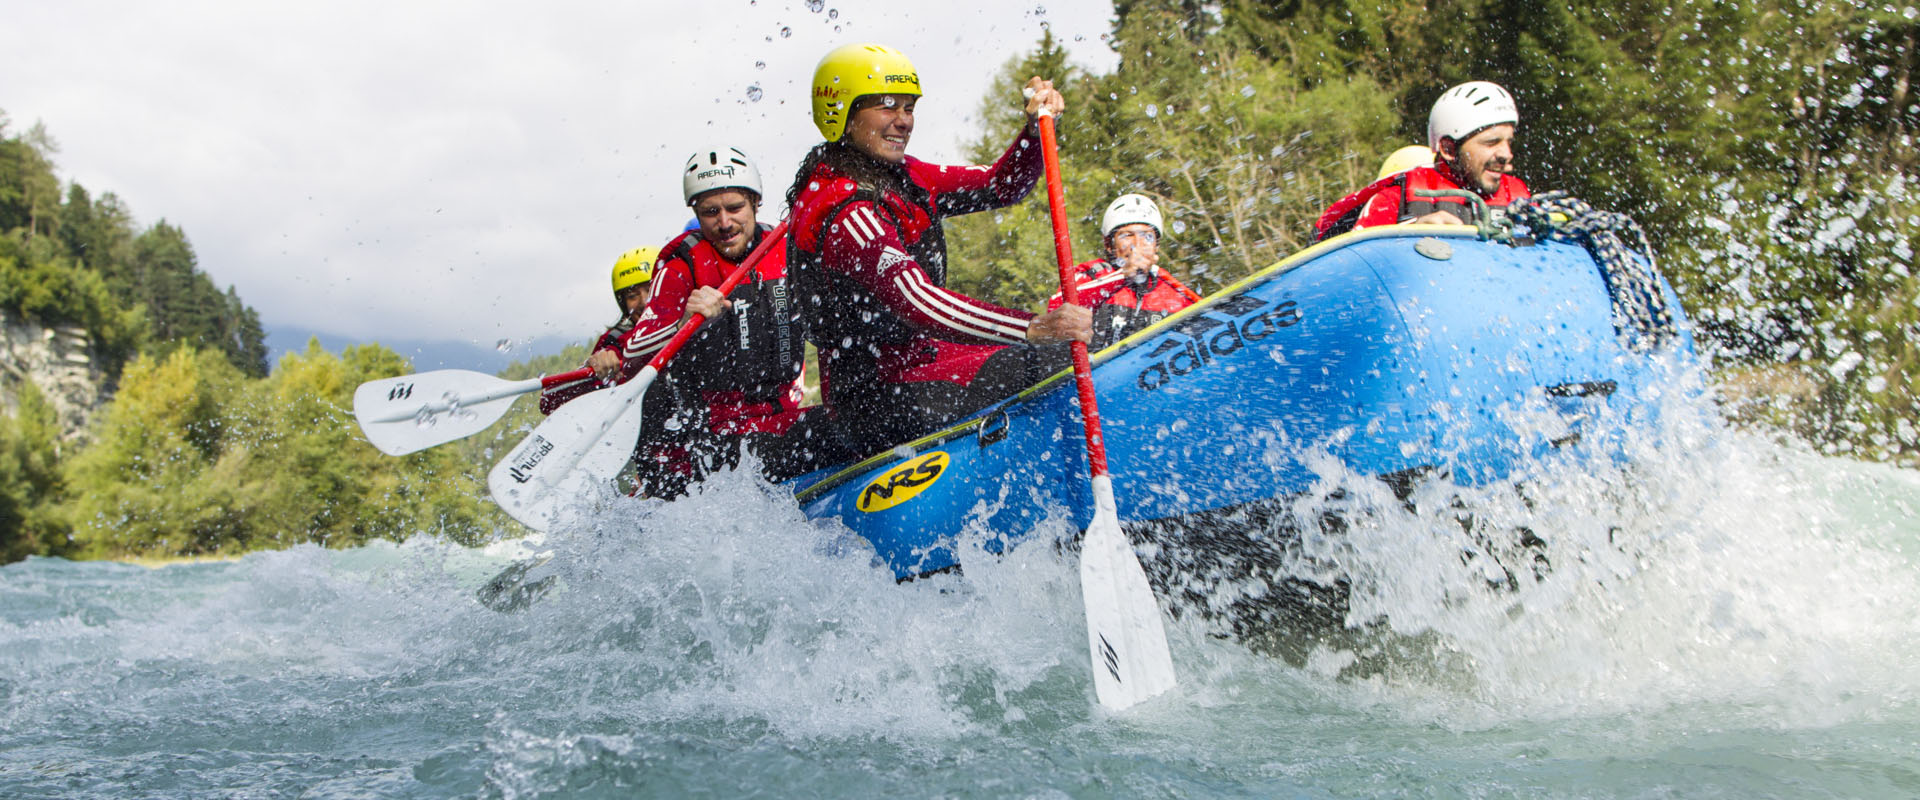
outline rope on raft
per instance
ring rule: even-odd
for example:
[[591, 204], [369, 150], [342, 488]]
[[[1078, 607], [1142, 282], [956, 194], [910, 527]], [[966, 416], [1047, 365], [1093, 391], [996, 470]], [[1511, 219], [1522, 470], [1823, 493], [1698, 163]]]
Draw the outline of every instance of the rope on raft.
[[[1591, 205], [1562, 191], [1554, 191], [1516, 201], [1506, 209], [1509, 219], [1526, 227], [1536, 237], [1552, 236], [1582, 245], [1595, 259], [1612, 302], [1614, 326], [1624, 345], [1634, 351], [1647, 351], [1664, 346], [1677, 335], [1673, 312], [1656, 276], [1654, 252], [1641, 226], [1626, 214], [1595, 209]], [[1626, 246], [1629, 241], [1637, 244], [1637, 254]]]

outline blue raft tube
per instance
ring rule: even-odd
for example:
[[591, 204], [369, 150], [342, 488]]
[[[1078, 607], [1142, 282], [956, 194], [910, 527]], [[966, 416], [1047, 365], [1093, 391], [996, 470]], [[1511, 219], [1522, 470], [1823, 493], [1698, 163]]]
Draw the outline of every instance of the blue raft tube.
[[[1295, 500], [1310, 491], [1331, 457], [1352, 473], [1377, 477], [1404, 503], [1416, 481], [1440, 477], [1466, 487], [1507, 480], [1544, 457], [1618, 457], [1601, 425], [1654, 429], [1662, 410], [1659, 387], [1678, 365], [1692, 365], [1693, 342], [1675, 293], [1657, 271], [1637, 225], [1574, 200], [1547, 195], [1503, 213], [1482, 208], [1478, 225], [1401, 225], [1357, 230], [1307, 248], [1094, 355], [1094, 374], [1121, 520], [1167, 607], [1198, 609], [1242, 637], [1349, 626], [1343, 576], [1301, 567]], [[944, 430], [861, 461], [801, 477], [791, 484], [810, 519], [834, 519], [873, 544], [877, 558], [902, 581], [951, 570], [1019, 543], [1044, 520], [1064, 514], [1083, 529], [1092, 514], [1072, 376], [1064, 372]], [[1530, 531], [1502, 545], [1506, 575], [1548, 568]], [[984, 543], [963, 538], [968, 528], [1003, 533]], [[1231, 603], [1212, 595], [1224, 584], [1242, 588]], [[1310, 527], [1338, 532], [1342, 521], [1325, 518]]]

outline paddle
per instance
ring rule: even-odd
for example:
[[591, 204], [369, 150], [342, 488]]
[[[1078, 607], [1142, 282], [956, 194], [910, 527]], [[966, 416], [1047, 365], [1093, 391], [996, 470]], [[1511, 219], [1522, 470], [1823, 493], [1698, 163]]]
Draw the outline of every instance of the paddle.
[[[1145, 572], [1120, 526], [1106, 459], [1086, 344], [1074, 340], [1071, 348], [1089, 458], [1094, 514], [1082, 542], [1080, 569], [1097, 698], [1102, 705], [1119, 711], [1171, 688], [1177, 681], [1158, 608]], [[1064, 204], [1052, 109], [1042, 106], [1038, 119], [1062, 292], [1066, 303], [1079, 304]]]
[[487, 374], [463, 370], [440, 370], [364, 382], [354, 394], [354, 413], [368, 440], [382, 452], [397, 457], [478, 433], [501, 418], [520, 394], [591, 377], [591, 369], [583, 368], [574, 371], [520, 381], [509, 381]]
[[[642, 398], [664, 365], [673, 358], [706, 319], [694, 313], [679, 331], [634, 378], [611, 389], [589, 392], [557, 410], [489, 472], [489, 494], [511, 517], [536, 530], [546, 531], [565, 504], [596, 486], [612, 481], [630, 460], [643, 423]], [[787, 222], [783, 221], [766, 236], [717, 289], [724, 296], [731, 292], [768, 251], [784, 240]]]

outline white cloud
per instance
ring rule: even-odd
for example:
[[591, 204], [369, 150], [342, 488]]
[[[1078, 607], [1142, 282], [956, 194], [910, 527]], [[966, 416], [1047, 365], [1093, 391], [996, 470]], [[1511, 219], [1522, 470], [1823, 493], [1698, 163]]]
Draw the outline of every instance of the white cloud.
[[688, 219], [678, 194], [679, 169], [687, 154], [715, 143], [737, 145], [758, 159], [771, 196], [781, 194], [804, 151], [819, 139], [807, 116], [807, 82], [819, 57], [838, 43], [880, 40], [913, 56], [926, 88], [913, 153], [932, 160], [955, 160], [991, 74], [1007, 59], [1031, 49], [1045, 20], [1084, 66], [1110, 69], [1112, 56], [1099, 39], [1110, 28], [1111, 2], [1005, 3], [942, 6], [847, 0], [810, 11], [804, 1], [738, 0], [724, 3], [252, 2], [197, 3], [35, 3], [14, 9], [0, 34], [0, 103], [19, 128], [43, 120], [59, 143], [61, 174], [95, 192], [116, 191], [145, 224], [163, 217], [188, 231], [204, 269], [222, 286], [232, 283], [267, 323], [359, 338], [462, 339], [475, 342], [589, 333], [608, 320], [607, 273], [615, 256], [639, 244], [662, 243]]

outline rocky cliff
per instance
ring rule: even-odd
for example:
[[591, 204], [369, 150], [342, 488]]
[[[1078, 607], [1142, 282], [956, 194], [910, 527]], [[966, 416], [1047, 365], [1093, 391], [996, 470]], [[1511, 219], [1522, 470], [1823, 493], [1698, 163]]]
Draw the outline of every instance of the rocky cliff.
[[35, 384], [57, 412], [61, 424], [63, 441], [78, 442], [86, 438], [92, 415], [102, 401], [105, 376], [95, 365], [87, 330], [71, 326], [45, 327], [0, 309], [0, 413], [16, 414], [20, 387], [27, 382]]

